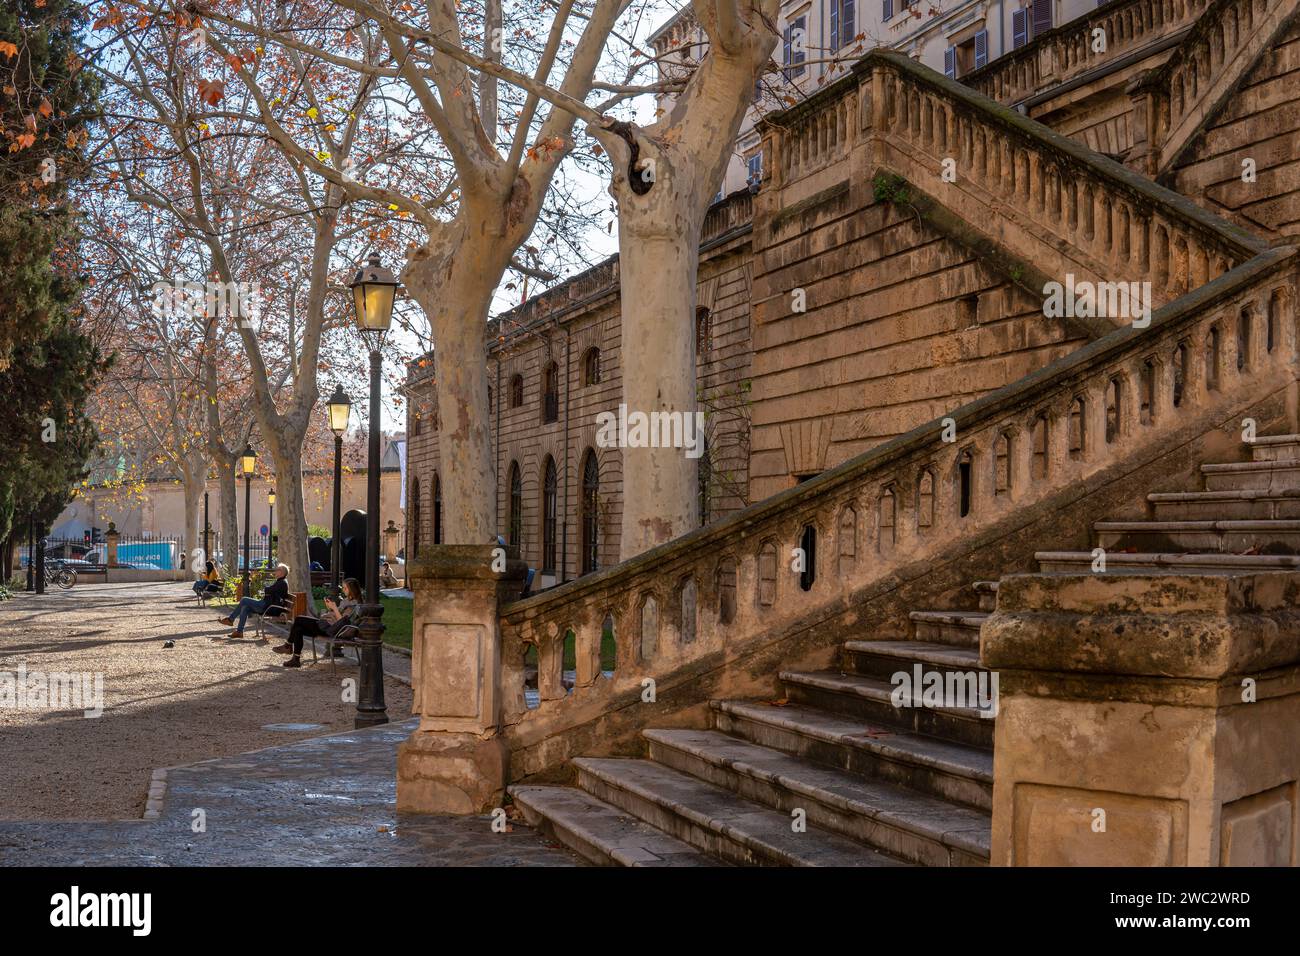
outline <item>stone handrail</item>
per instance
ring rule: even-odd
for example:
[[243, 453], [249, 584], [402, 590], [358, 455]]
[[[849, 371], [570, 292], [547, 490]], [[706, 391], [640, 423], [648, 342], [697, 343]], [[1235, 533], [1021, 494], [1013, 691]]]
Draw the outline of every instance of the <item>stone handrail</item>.
[[[882, 142], [879, 163], [895, 170], [977, 230], [993, 232], [1022, 262], [1035, 264], [1060, 281], [1067, 272], [1099, 282], [1150, 280], [1152, 305], [1164, 304], [1256, 256], [1268, 244], [1111, 160], [894, 52], [874, 51], [855, 68], [869, 91], [859, 95], [869, 102], [870, 124]], [[944, 161], [949, 161], [954, 176], [943, 179]]]
[[1145, 154], [1145, 170], [1152, 176], [1167, 171], [1243, 75], [1250, 70], [1283, 26], [1297, 12], [1298, 0], [1218, 0], [1208, 7], [1168, 60], [1144, 76], [1132, 89], [1138, 108], [1135, 136], [1138, 154]]
[[[1004, 55], [964, 77], [962, 82], [996, 101], [1007, 104], [1017, 103], [1045, 89], [1076, 78], [1105, 63], [1136, 50], [1153, 44], [1193, 24], [1211, 0], [1112, 0], [1085, 15], [1044, 33], [1022, 47]], [[1094, 52], [1092, 32], [1099, 28], [1105, 32], [1106, 48], [1104, 52]]]
[[[845, 611], [858, 593], [907, 565], [951, 555], [958, 542], [1070, 488], [1122, 458], [1159, 446], [1228, 406], [1281, 388], [1296, 377], [1295, 249], [1281, 246], [1256, 257], [1156, 311], [1148, 328], [1119, 328], [1033, 374], [781, 493], [645, 554], [501, 609], [502, 724], [516, 778], [554, 770], [572, 755], [599, 744], [611, 721], [652, 721], [661, 710], [628, 711], [644, 701], [673, 699], [682, 707], [703, 702], [691, 698], [690, 684], [712, 669], [769, 646], [777, 654], [782, 639]], [[606, 675], [600, 665], [602, 629], [612, 623], [617, 646], [614, 671]], [[791, 559], [809, 538], [813, 575], [792, 571]], [[536, 649], [537, 692], [526, 691], [526, 652]], [[570, 633], [576, 666], [571, 689], [566, 688], [564, 654]], [[955, 428], [955, 441], [942, 440], [944, 427]]]

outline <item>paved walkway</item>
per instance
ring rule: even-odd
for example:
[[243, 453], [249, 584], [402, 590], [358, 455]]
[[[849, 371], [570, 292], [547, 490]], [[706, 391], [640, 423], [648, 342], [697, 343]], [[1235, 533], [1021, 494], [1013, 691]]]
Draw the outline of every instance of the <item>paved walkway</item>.
[[[509, 832], [494, 833], [491, 816], [451, 817], [400, 815], [396, 812], [396, 747], [413, 731], [414, 719], [367, 730], [313, 738], [241, 755], [211, 760], [168, 771], [162, 815], [153, 821], [65, 822], [0, 822], [0, 867], [27, 865], [85, 866], [92, 865], [144, 866], [197, 865], [242, 866], [273, 865], [335, 866], [346, 865], [415, 866], [573, 866], [582, 862], [526, 826], [511, 822]], [[207, 832], [193, 832], [199, 819]]]

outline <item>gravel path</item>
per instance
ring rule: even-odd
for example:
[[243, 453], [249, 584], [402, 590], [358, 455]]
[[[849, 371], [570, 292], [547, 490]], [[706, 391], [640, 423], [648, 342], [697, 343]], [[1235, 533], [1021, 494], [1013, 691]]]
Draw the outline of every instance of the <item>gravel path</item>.
[[[356, 676], [356, 664], [341, 660], [334, 675], [326, 664], [293, 670], [279, 666], [285, 659], [254, 639], [214, 642], [208, 637], [229, 632], [216, 622], [222, 611], [198, 608], [187, 582], [159, 584], [86, 584], [40, 596], [22, 594], [0, 605], [0, 673], [30, 672], [102, 673], [105, 709], [101, 718], [85, 718], [81, 712], [14, 708], [0, 701], [0, 763], [5, 783], [0, 789], [0, 820], [96, 820], [141, 817], [153, 769], [240, 753], [351, 728], [355, 707], [342, 701], [342, 681]], [[391, 675], [384, 683], [389, 718], [400, 721], [410, 715], [410, 687]], [[385, 653], [385, 665], [391, 673], [409, 675], [409, 659]], [[264, 725], [288, 723], [321, 724], [306, 731], [270, 731]]]

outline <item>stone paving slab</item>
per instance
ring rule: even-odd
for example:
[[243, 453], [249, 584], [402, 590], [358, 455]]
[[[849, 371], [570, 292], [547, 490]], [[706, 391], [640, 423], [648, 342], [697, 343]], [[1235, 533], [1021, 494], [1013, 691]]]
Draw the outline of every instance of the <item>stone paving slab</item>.
[[[509, 833], [493, 833], [490, 816], [462, 817], [421, 816], [396, 813], [396, 749], [418, 723], [413, 719], [370, 729], [312, 738], [235, 756], [214, 759], [168, 770], [162, 809], [157, 820], [88, 822], [0, 822], [0, 866], [248, 866], [271, 865], [336, 866], [582, 866], [582, 860], [521, 823], [513, 822]], [[207, 832], [192, 831], [201, 810]]]

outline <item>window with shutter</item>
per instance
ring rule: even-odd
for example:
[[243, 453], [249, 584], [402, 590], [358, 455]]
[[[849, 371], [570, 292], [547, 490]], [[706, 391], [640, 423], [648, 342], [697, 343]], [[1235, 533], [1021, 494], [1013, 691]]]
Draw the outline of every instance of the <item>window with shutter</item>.
[[1033, 36], [1038, 37], [1053, 27], [1053, 0], [1034, 0], [1032, 7], [1033, 27]]
[[953, 47], [949, 47], [945, 50], [944, 59], [944, 70], [945, 76], [952, 78], [956, 78], [956, 49]]
[[855, 12], [855, 0], [841, 0], [842, 5], [841, 9], [840, 20], [841, 45], [847, 45], [853, 42], [856, 35]]
[[883, 4], [882, 14], [882, 18], [885, 22], [893, 17], [893, 0], [882, 0]]
[[839, 0], [828, 0], [829, 10], [830, 48], [833, 51], [837, 51], [840, 46], [839, 23]]
[[1024, 9], [1013, 11], [1012, 20], [1013, 48], [1019, 48], [1027, 44], [1028, 40], [1028, 11]]
[[974, 66], [977, 70], [987, 64], [988, 59], [988, 35], [987, 30], [982, 30], [975, 34], [974, 41]]

